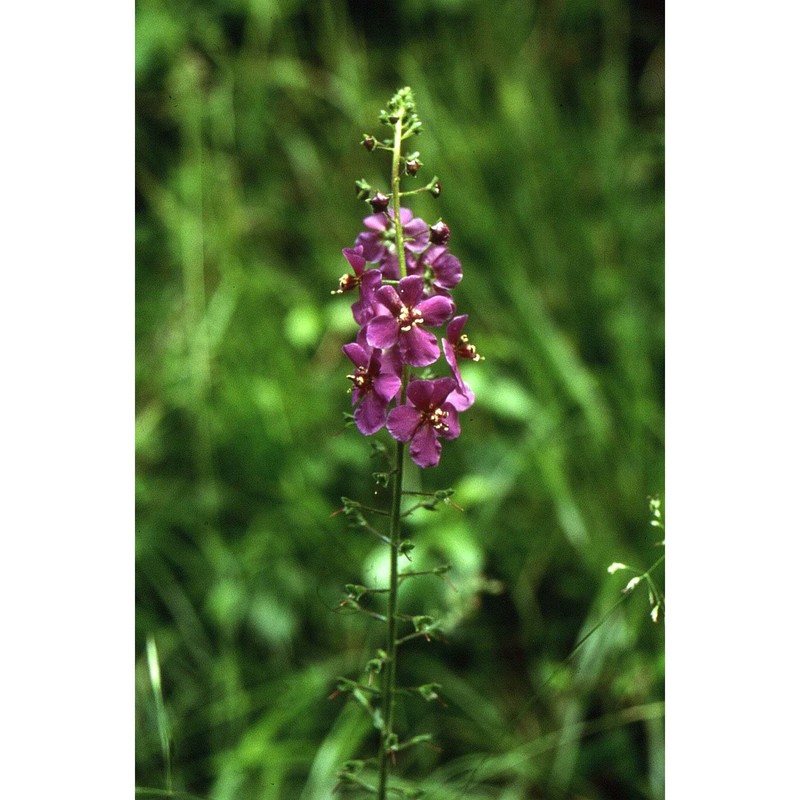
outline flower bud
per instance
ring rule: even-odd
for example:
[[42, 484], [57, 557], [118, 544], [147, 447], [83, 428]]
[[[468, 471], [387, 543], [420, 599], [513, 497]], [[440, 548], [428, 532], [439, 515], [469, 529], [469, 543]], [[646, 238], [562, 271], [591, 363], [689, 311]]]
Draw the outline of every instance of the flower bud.
[[368, 201], [375, 213], [385, 212], [389, 205], [390, 198], [386, 195], [379, 191]]
[[641, 580], [641, 576], [636, 576], [630, 580], [622, 592], [626, 594], [630, 592], [639, 584]]
[[420, 163], [417, 159], [413, 159], [406, 162], [406, 173], [412, 177], [416, 175], [420, 168]]
[[434, 224], [430, 226], [430, 241], [435, 245], [446, 245], [450, 238], [450, 228], [440, 219]]
[[376, 142], [375, 138], [371, 135], [365, 134], [362, 140], [361, 144], [364, 146], [366, 150], [371, 151], [375, 148]]
[[440, 181], [436, 180], [430, 187], [429, 190], [434, 198], [438, 198], [440, 196], [442, 187]]

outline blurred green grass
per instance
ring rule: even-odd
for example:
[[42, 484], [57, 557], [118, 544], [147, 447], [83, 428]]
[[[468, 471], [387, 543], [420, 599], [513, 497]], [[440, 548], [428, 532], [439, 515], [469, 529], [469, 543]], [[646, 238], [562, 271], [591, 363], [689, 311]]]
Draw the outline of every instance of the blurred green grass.
[[[332, 613], [344, 583], [366, 579], [377, 566], [375, 548], [331, 516], [343, 494], [366, 500], [372, 491], [368, 442], [341, 424], [349, 403], [341, 345], [355, 334], [347, 302], [329, 295], [345, 265], [339, 251], [353, 242], [366, 211], [352, 191], [355, 178], [385, 182], [387, 164], [357, 145], [397, 86], [412, 85], [426, 130], [418, 141], [427, 174], [437, 173], [445, 186], [440, 200], [420, 196], [416, 213], [448, 221], [466, 275], [455, 296], [484, 362], [467, 373], [479, 401], [464, 417], [462, 437], [446, 447], [441, 467], [416, 478], [428, 489], [454, 485], [463, 514], [448, 508], [412, 523], [419, 560], [451, 559], [458, 593], [434, 582], [413, 588], [421, 604], [463, 617], [445, 645], [410, 645], [401, 667], [401, 683], [442, 682], [448, 707], [406, 705], [402, 712], [411, 732], [433, 731], [441, 749], [406, 755], [399, 774], [422, 774], [433, 798], [658, 798], [663, 796], [663, 627], [650, 623], [646, 601], [634, 594], [562, 669], [556, 669], [582, 635], [616, 602], [624, 581], [604, 571], [613, 560], [647, 566], [657, 557], [646, 498], [663, 490], [663, 7], [612, 0], [550, 3], [405, 0], [397, 3], [138, 0], [136, 25], [137, 451], [137, 785], [164, 789], [164, 762], [145, 653], [148, 634], [158, 642], [164, 699], [174, 740], [172, 779], [176, 788], [209, 798], [329, 798], [338, 763], [373, 748], [373, 734], [356, 709], [327, 698], [338, 674], [358, 672], [381, 635], [363, 619]], [[484, 578], [502, 583], [500, 594], [481, 592]]]

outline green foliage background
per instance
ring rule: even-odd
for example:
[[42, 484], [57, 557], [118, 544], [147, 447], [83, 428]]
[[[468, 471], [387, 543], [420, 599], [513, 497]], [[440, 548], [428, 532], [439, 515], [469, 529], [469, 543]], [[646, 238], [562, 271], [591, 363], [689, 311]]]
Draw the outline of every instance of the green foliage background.
[[[136, 18], [137, 170], [137, 539], [137, 785], [165, 790], [167, 778], [160, 737], [169, 725], [174, 789], [218, 800], [329, 799], [340, 761], [374, 751], [374, 732], [356, 706], [329, 697], [340, 674], [356, 677], [382, 635], [365, 617], [334, 613], [345, 583], [374, 581], [383, 567], [376, 542], [332, 516], [344, 494], [367, 502], [374, 490], [369, 442], [341, 422], [349, 406], [343, 345], [355, 335], [347, 299], [330, 297], [367, 208], [353, 196], [356, 177], [385, 184], [388, 161], [357, 146], [362, 133], [378, 130], [376, 115], [399, 85], [412, 85], [426, 130], [415, 142], [425, 163], [419, 180], [438, 174], [445, 190], [438, 201], [423, 195], [412, 205], [418, 216], [446, 219], [466, 275], [455, 296], [484, 361], [466, 375], [479, 400], [462, 418], [463, 436], [445, 447], [441, 467], [409, 478], [428, 490], [453, 485], [459, 505], [414, 519], [415, 566], [452, 561], [454, 589], [432, 578], [407, 589], [400, 602], [448, 616], [448, 644], [417, 642], [403, 652], [401, 684], [441, 682], [446, 706], [408, 701], [399, 719], [410, 733], [433, 732], [438, 746], [402, 755], [398, 775], [421, 775], [431, 798], [663, 798], [663, 627], [650, 622], [646, 592], [635, 592], [612, 613], [627, 578], [605, 572], [612, 560], [648, 567], [659, 556], [646, 498], [663, 490], [663, 8], [656, 3], [399, 0], [392, 3], [282, 0], [138, 0]], [[145, 658], [148, 634], [157, 642], [166, 712], [158, 714]], [[572, 648], [607, 613], [604, 622], [570, 660]]]

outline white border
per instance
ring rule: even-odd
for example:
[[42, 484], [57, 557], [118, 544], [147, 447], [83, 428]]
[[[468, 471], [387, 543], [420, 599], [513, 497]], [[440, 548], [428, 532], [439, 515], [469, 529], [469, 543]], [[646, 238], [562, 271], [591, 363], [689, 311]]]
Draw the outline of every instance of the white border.
[[708, 798], [785, 797], [795, 792], [798, 708], [794, 568], [800, 526], [794, 509], [800, 489], [797, 464], [800, 393], [798, 389], [798, 231], [800, 224], [797, 105], [798, 63], [796, 7], [772, 2], [753, 8], [731, 3], [672, 4], [667, 7], [667, 479], [665, 511], [669, 557], [667, 571], [667, 798]]
[[3, 412], [0, 433], [3, 472], [0, 523], [3, 538], [0, 604], [2, 611], [2, 730], [5, 754], [0, 779], [0, 797], [63, 797], [102, 798], [131, 796], [134, 784], [133, 647], [133, 427], [134, 289], [133, 168], [134, 150], [134, 3], [92, 3], [77, 6], [56, 3], [16, 4], [2, 13], [0, 59], [2, 109], [2, 221], [3, 273], [0, 320]]

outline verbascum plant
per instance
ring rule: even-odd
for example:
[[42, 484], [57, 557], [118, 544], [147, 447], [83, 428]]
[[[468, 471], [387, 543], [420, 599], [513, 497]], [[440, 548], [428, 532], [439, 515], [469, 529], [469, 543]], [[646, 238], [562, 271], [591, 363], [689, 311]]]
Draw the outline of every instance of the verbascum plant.
[[[343, 275], [334, 294], [357, 294], [351, 313], [359, 329], [354, 341], [341, 348], [354, 367], [349, 375], [353, 405], [352, 422], [361, 434], [371, 437], [386, 428], [394, 443], [374, 447], [388, 457], [388, 471], [374, 474], [377, 482], [390, 490], [390, 509], [373, 508], [344, 497], [342, 510], [353, 525], [375, 534], [389, 547], [389, 586], [348, 585], [340, 607], [359, 611], [386, 624], [385, 644], [366, 665], [363, 680], [340, 679], [335, 694], [347, 693], [367, 711], [378, 733], [377, 755], [346, 763], [339, 772], [337, 790], [352, 790], [383, 800], [388, 796], [423, 797], [423, 790], [390, 785], [391, 773], [400, 752], [431, 740], [426, 734], [403, 739], [394, 722], [397, 696], [415, 696], [428, 701], [437, 699], [441, 687], [433, 683], [412, 687], [397, 686], [397, 663], [401, 645], [417, 638], [436, 639], [439, 623], [433, 617], [398, 608], [398, 589], [402, 582], [424, 575], [445, 576], [450, 567], [445, 563], [431, 570], [399, 569], [402, 556], [410, 563], [413, 543], [402, 535], [403, 520], [420, 508], [433, 509], [441, 503], [451, 503], [452, 489], [429, 492], [404, 492], [403, 476], [406, 447], [413, 463], [424, 470], [439, 465], [443, 444], [460, 436], [459, 414], [472, 406], [476, 397], [460, 376], [460, 360], [482, 360], [464, 332], [467, 315], [457, 315], [452, 292], [462, 279], [462, 264], [449, 250], [450, 228], [441, 219], [430, 225], [406, 207], [408, 198], [423, 191], [438, 197], [443, 187], [435, 175], [426, 185], [403, 192], [403, 178], [414, 180], [423, 165], [419, 152], [404, 152], [405, 143], [422, 129], [410, 87], [399, 89], [379, 118], [392, 132], [385, 138], [365, 134], [361, 143], [370, 152], [386, 151], [391, 157], [390, 186], [384, 192], [359, 179], [356, 183], [357, 196], [367, 202], [373, 212], [363, 220], [366, 230], [357, 235], [353, 246], [342, 251], [352, 270]], [[368, 607], [372, 597], [386, 596], [385, 615]], [[374, 515], [389, 524], [385, 533], [366, 521]], [[444, 355], [446, 374], [438, 376], [431, 369]], [[442, 329], [439, 338], [431, 329]]]

